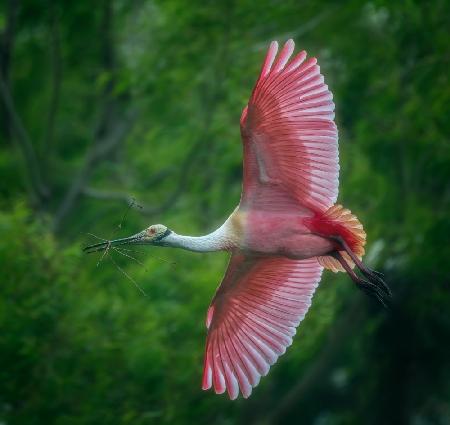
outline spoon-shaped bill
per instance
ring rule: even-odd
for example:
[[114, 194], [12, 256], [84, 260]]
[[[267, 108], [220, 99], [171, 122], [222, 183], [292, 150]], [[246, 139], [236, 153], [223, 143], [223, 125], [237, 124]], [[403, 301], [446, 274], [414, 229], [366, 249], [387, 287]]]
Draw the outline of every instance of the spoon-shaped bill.
[[139, 233], [138, 233], [129, 237], [106, 241], [98, 243], [84, 247], [83, 250], [84, 252], [89, 253], [97, 252], [106, 250], [110, 247], [121, 245], [140, 243], [146, 235], [144, 231]]

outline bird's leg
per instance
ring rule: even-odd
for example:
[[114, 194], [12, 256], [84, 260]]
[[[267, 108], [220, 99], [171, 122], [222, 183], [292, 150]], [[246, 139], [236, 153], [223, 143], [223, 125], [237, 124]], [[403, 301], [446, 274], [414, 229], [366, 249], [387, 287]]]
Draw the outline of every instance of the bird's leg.
[[[384, 276], [383, 274], [370, 268], [366, 265], [355, 255], [346, 242], [340, 235], [334, 238], [344, 249], [364, 276], [369, 277], [378, 277], [382, 280]], [[386, 289], [389, 290], [389, 289], [386, 285]]]
[[355, 273], [339, 251], [333, 251], [330, 255], [339, 261], [339, 262], [350, 277], [354, 281], [357, 286], [367, 294], [381, 303], [384, 307], [388, 306], [391, 295], [389, 288], [386, 291], [387, 285], [383, 282], [384, 285], [380, 285], [378, 281], [375, 281], [368, 277], [368, 280], [360, 277]]
[[384, 275], [381, 273], [370, 268], [361, 261], [354, 253], [350, 248], [344, 239], [340, 236], [336, 236], [331, 238], [340, 245], [347, 253], [358, 268], [364, 277], [368, 279], [368, 280], [381, 288], [386, 294], [389, 298], [392, 297], [392, 293], [390, 289], [384, 280]]

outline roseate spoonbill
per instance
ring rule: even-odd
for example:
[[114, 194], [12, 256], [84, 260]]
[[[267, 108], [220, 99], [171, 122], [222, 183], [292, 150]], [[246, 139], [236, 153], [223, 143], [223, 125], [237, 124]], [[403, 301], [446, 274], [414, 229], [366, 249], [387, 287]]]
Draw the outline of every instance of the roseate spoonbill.
[[[153, 225], [130, 237], [100, 243], [84, 248], [88, 252], [102, 251], [111, 246], [130, 244], [146, 244], [165, 247], [177, 247], [196, 252], [229, 251], [231, 256], [226, 273], [212, 300], [206, 316], [207, 335], [202, 389], [213, 387], [216, 393], [228, 392], [230, 398], [235, 399], [240, 391], [246, 398], [291, 343], [297, 327], [306, 314], [324, 268], [347, 273], [359, 287], [385, 305], [391, 294], [380, 273], [370, 269], [361, 261], [367, 237], [360, 222], [350, 211], [335, 203], [338, 195], [338, 134], [334, 119], [334, 102], [314, 57], [307, 59], [303, 50], [289, 61], [294, 50], [294, 42], [288, 39], [277, 58], [278, 42], [271, 43], [250, 99], [241, 116], [240, 125], [243, 144], [243, 187], [240, 203], [223, 225], [209, 235], [197, 237], [179, 235], [162, 224]], [[356, 265], [360, 275], [353, 270]]]

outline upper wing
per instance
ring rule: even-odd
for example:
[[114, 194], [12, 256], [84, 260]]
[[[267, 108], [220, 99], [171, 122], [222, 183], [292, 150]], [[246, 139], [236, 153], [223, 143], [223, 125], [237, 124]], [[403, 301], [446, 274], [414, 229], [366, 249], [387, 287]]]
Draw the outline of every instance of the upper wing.
[[269, 198], [283, 193], [285, 198], [292, 198], [307, 207], [324, 211], [336, 202], [338, 191], [339, 166], [338, 159], [338, 137], [337, 128], [334, 122], [334, 104], [332, 100], [332, 94], [328, 89], [315, 58], [306, 59], [306, 51], [300, 52], [288, 63], [294, 49], [294, 41], [288, 40], [275, 61], [279, 43], [272, 42], [248, 104], [241, 116], [241, 131], [244, 148], [244, 174], [241, 206], [254, 205], [256, 200], [264, 200], [265, 204], [270, 204]]
[[202, 389], [209, 389], [212, 385], [218, 394], [227, 390], [230, 398], [235, 400], [240, 390], [245, 398], [251, 394], [252, 390], [259, 382], [260, 378], [268, 373], [270, 367], [292, 342], [292, 338], [296, 331], [296, 327], [304, 317], [311, 303], [311, 299], [321, 277], [322, 269], [315, 258], [304, 260], [293, 260], [282, 257], [250, 257], [239, 254], [232, 254], [226, 274], [208, 310], [207, 319], [208, 334], [206, 344]]

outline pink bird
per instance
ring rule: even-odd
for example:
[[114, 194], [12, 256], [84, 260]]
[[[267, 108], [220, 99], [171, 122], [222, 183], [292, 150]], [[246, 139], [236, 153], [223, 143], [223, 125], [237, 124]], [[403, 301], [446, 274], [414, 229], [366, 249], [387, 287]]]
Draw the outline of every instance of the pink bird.
[[[271, 43], [250, 99], [242, 114], [240, 122], [243, 145], [243, 188], [239, 205], [219, 228], [206, 236], [195, 237], [179, 235], [162, 224], [152, 225], [134, 236], [85, 247], [87, 252], [104, 250], [111, 246], [127, 244], [147, 244], [166, 247], [177, 247], [196, 252], [229, 251], [231, 256], [227, 271], [213, 298], [206, 317], [207, 334], [202, 389], [213, 387], [216, 393], [228, 392], [230, 399], [236, 399], [240, 391], [245, 399], [291, 343], [297, 327], [307, 312], [324, 269], [347, 272], [356, 285], [385, 305], [392, 294], [380, 274], [362, 263], [366, 235], [360, 222], [350, 211], [337, 204], [339, 167], [338, 156], [338, 133], [334, 118], [334, 102], [315, 58], [308, 58], [304, 50], [292, 57], [295, 43], [289, 39], [277, 57], [278, 42]], [[355, 265], [360, 274], [354, 272]]]

